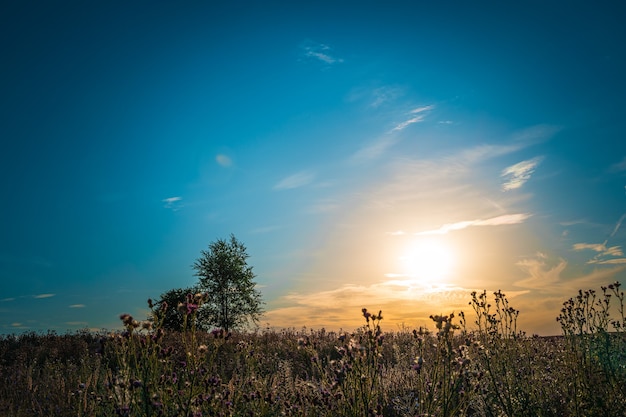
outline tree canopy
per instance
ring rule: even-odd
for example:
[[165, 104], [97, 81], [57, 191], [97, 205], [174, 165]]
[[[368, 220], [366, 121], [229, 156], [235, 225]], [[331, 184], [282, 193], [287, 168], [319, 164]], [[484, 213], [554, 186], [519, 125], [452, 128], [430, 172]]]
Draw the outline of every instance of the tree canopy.
[[232, 329], [244, 327], [253, 323], [257, 323], [263, 313], [263, 303], [260, 292], [256, 289], [255, 276], [251, 266], [246, 263], [249, 257], [245, 245], [231, 234], [229, 239], [219, 239], [211, 243], [207, 250], [202, 250], [201, 255], [193, 264], [195, 275], [200, 279], [196, 287], [207, 295], [206, 301], [202, 308], [203, 314], [210, 325], [222, 328], [227, 331]]

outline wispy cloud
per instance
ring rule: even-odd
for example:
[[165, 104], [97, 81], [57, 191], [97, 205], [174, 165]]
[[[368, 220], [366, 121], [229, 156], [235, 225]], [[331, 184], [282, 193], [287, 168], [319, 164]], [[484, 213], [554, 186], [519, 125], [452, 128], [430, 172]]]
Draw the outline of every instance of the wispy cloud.
[[547, 260], [545, 255], [539, 253], [533, 258], [524, 259], [516, 263], [517, 266], [526, 272], [529, 276], [526, 278], [516, 282], [515, 285], [520, 287], [537, 289], [549, 287], [560, 282], [562, 272], [564, 271], [568, 263], [564, 259], [559, 258], [557, 264], [551, 266], [547, 264]]
[[162, 200], [164, 204], [164, 208], [171, 209], [174, 211], [180, 210], [179, 209], [183, 206], [179, 203], [182, 199], [183, 198], [179, 196], [174, 196], [176, 197], [170, 197]]
[[621, 161], [611, 165], [609, 168], [609, 171], [614, 173], [626, 171], [626, 157], [624, 157]]
[[402, 94], [402, 90], [397, 87], [385, 86], [377, 88], [372, 91], [372, 99], [369, 105], [373, 108], [377, 108], [384, 104], [394, 100]]
[[281, 180], [272, 187], [276, 190], [281, 190], [298, 188], [310, 184], [314, 180], [315, 174], [309, 171], [302, 171], [295, 174], [289, 176]]
[[352, 156], [351, 160], [355, 162], [365, 162], [376, 158], [383, 154], [386, 150], [396, 144], [399, 140], [398, 136], [385, 135], [372, 143], [360, 149]]
[[[481, 186], [482, 178], [476, 177], [476, 173], [482, 173], [488, 165], [484, 162], [518, 151], [524, 147], [522, 143], [507, 143], [502, 145], [485, 144], [457, 150], [443, 156], [429, 159], [423, 158], [395, 158], [391, 163], [388, 178], [378, 186], [368, 191], [366, 199], [369, 212], [375, 209], [377, 213], [389, 213], [392, 208], [395, 213], [411, 212], [414, 218], [435, 216], [430, 225], [413, 221], [412, 230], [407, 228], [407, 223], [389, 219], [387, 232], [398, 230], [408, 234], [419, 232], [434, 234], [441, 234], [473, 226], [483, 226], [521, 223], [531, 216], [529, 212], [514, 207], [512, 199], [494, 203], [492, 191]], [[488, 171], [490, 176], [498, 176], [500, 170]], [[449, 219], [461, 220], [455, 222]], [[487, 186], [491, 188], [491, 181]], [[504, 213], [513, 213], [500, 216]], [[498, 211], [494, 212], [494, 206]]]
[[215, 158], [216, 162], [221, 166], [226, 168], [232, 166], [232, 159], [228, 156], [224, 154], [217, 154]]
[[425, 112], [432, 110], [435, 107], [431, 105], [419, 107], [412, 110], [408, 113], [409, 118], [398, 124], [390, 132], [394, 132], [403, 130], [410, 125], [415, 123], [422, 122], [425, 118]]
[[600, 244], [580, 243], [574, 244], [572, 248], [576, 251], [581, 251], [590, 250], [598, 253], [595, 256], [587, 261], [588, 264], [626, 264], [626, 258], [624, 258], [624, 253], [620, 246], [608, 246], [606, 241]]
[[[613, 246], [608, 246], [608, 239], [601, 243], [577, 243], [572, 246], [572, 249], [576, 251], [582, 251], [589, 250], [597, 253], [594, 257], [587, 261], [588, 264], [607, 264], [611, 265], [620, 264], [626, 264], [626, 258], [621, 247], [617, 245]], [[626, 212], [619, 219], [616, 223], [609, 237], [612, 238], [616, 235], [625, 219], [626, 219]]]
[[13, 297], [11, 297], [9, 298], [0, 299], [0, 302], [7, 302], [14, 301], [17, 299]]
[[72, 304], [74, 305], [69, 305], [69, 308], [84, 308], [87, 306], [84, 304]]
[[606, 268], [594, 269], [591, 273], [570, 277], [572, 276], [563, 277], [565, 271], [569, 263], [562, 258], [550, 261], [547, 256], [539, 253], [532, 257], [519, 261], [516, 265], [527, 273], [528, 277], [519, 281], [515, 282], [516, 286], [543, 291], [545, 293], [551, 293], [557, 295], [560, 301], [562, 294], [575, 293], [578, 289], [591, 288], [601, 285], [614, 280], [616, 276], [626, 269], [626, 266], [618, 266], [611, 268]]
[[343, 59], [338, 57], [334, 55], [331, 48], [327, 45], [307, 40], [301, 44], [301, 50], [304, 57], [309, 59], [313, 59], [324, 63], [330, 65], [343, 62]]
[[434, 108], [434, 104], [425, 106], [417, 107], [404, 115], [409, 117], [405, 120], [397, 124], [389, 131], [371, 143], [358, 150], [351, 158], [353, 162], [365, 162], [376, 158], [383, 154], [386, 150], [390, 148], [400, 141], [400, 137], [395, 133], [403, 130], [412, 124], [424, 121], [427, 112]]
[[617, 233], [621, 226], [623, 222], [626, 218], [626, 213], [624, 213], [620, 218], [616, 224], [610, 236], [611, 237], [612, 237]]
[[496, 145], [490, 144], [482, 144], [463, 150], [457, 154], [455, 154], [452, 158], [462, 164], [476, 164], [486, 160], [510, 154], [523, 149], [523, 145], [518, 143], [510, 143], [506, 144], [500, 144]]
[[543, 124], [537, 124], [518, 131], [512, 136], [512, 141], [523, 144], [524, 147], [544, 142], [550, 139], [563, 128], [562, 127], [553, 125]]
[[612, 265], [625, 264], [626, 264], [626, 258], [613, 258], [611, 259], [593, 259], [588, 261], [587, 263], [592, 264]]
[[502, 171], [501, 176], [506, 179], [502, 186], [502, 191], [507, 191], [520, 188], [529, 180], [535, 169], [543, 159], [542, 157], [537, 157], [523, 161], [508, 167]]
[[351, 102], [364, 102], [369, 109], [376, 110], [388, 104], [394, 103], [397, 99], [405, 94], [405, 88], [397, 85], [386, 85], [375, 87], [369, 86], [361, 86], [353, 89], [346, 95], [346, 101]]
[[577, 251], [588, 250], [596, 251], [597, 252], [602, 252], [606, 250], [606, 245], [604, 244], [597, 244], [581, 243], [577, 243], [573, 245], [573, 249]]
[[46, 293], [42, 294], [34, 295], [33, 298], [38, 299], [50, 298], [55, 296], [57, 294], [49, 293]]
[[531, 216], [531, 214], [525, 213], [519, 213], [515, 214], [503, 215], [486, 219], [481, 219], [465, 221], [460, 221], [460, 222], [444, 224], [439, 229], [430, 230], [414, 233], [417, 235], [430, 235], [445, 234], [451, 231], [461, 230], [469, 227], [478, 226], [496, 226], [518, 224], [523, 222]]

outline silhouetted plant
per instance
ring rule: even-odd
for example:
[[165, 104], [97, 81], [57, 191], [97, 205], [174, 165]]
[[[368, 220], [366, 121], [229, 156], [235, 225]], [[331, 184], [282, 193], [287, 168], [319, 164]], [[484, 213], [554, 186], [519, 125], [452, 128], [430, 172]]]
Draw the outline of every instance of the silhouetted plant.
[[[601, 286], [602, 294], [599, 298], [595, 290], [579, 290], [578, 294], [564, 302], [560, 314], [557, 318], [567, 342], [568, 361], [574, 365], [570, 370], [573, 374], [571, 379], [573, 399], [576, 415], [603, 414], [619, 411], [626, 413], [624, 402], [626, 398], [626, 387], [624, 383], [626, 376], [626, 322], [624, 316], [624, 292], [620, 290], [621, 284], [616, 282], [607, 286]], [[617, 318], [610, 315], [617, 310]], [[617, 301], [617, 306], [613, 305], [613, 300]]]
[[203, 293], [188, 293], [177, 306], [183, 317], [182, 332], [164, 329], [158, 305], [152, 303], [154, 321], [138, 321], [128, 314], [121, 315], [123, 330], [112, 334], [81, 332], [71, 335], [33, 334], [0, 337], [0, 415], [20, 417], [38, 415], [106, 417], [119, 416], [372, 416], [401, 417], [416, 416], [626, 416], [626, 356], [623, 319], [623, 295], [618, 282], [604, 288], [601, 295], [583, 291], [565, 306], [559, 321], [565, 324], [564, 337], [527, 337], [516, 328], [517, 310], [512, 309], [500, 290], [490, 296], [474, 293], [471, 300], [476, 319], [466, 319], [465, 314], [433, 315], [432, 330], [424, 328], [381, 332], [382, 314], [361, 310], [366, 324], [352, 332], [303, 329], [263, 330], [240, 332], [217, 328], [207, 332], [199, 329], [197, 318], [206, 297]]

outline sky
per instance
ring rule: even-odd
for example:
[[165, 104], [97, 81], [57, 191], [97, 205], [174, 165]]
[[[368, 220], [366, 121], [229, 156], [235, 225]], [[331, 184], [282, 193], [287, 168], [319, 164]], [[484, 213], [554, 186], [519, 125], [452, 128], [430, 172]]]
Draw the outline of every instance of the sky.
[[191, 266], [212, 241], [233, 235], [245, 244], [267, 310], [260, 327], [352, 329], [364, 324], [361, 308], [383, 312], [383, 331], [433, 325], [430, 314], [471, 313], [470, 292], [502, 290], [519, 313], [518, 329], [542, 335], [560, 334], [557, 318], [563, 302], [581, 290], [626, 280], [626, 60], [624, 6], [616, 1], [439, 2], [413, 1], [285, 1], [176, 2], [128, 1], [5, 2], [0, 13], [0, 174], [0, 334], [121, 328], [120, 313], [129, 313], [142, 320], [148, 313], [146, 299], [198, 282]]

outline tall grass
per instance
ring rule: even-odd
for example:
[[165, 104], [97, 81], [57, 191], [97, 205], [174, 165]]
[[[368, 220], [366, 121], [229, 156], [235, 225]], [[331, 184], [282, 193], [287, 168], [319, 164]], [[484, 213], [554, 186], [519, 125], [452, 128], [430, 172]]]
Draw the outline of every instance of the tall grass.
[[626, 351], [624, 297], [618, 282], [596, 291], [586, 290], [565, 302], [558, 319], [563, 331], [563, 337], [530, 337], [516, 327], [519, 311], [510, 306], [505, 293], [471, 293], [468, 314], [462, 312], [431, 316], [433, 327], [385, 332], [383, 314], [362, 310], [364, 325], [349, 333], [291, 329], [227, 333], [219, 329], [207, 333], [197, 329], [195, 313], [204, 296], [192, 294], [180, 307], [186, 318], [183, 332], [167, 332], [162, 325], [160, 311], [153, 311], [154, 321], [138, 321], [126, 314], [120, 317], [125, 330], [111, 333], [33, 334], [0, 337], [0, 415], [16, 416], [426, 416], [626, 416]]

